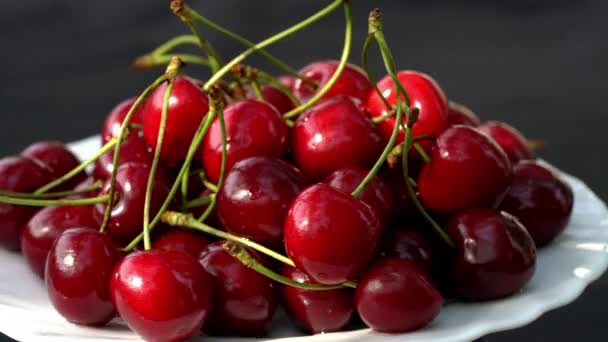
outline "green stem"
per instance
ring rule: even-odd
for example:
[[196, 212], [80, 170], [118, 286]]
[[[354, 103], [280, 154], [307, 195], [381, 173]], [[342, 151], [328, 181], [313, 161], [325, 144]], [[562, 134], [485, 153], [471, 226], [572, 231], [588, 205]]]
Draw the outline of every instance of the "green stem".
[[0, 203], [10, 204], [17, 205], [38, 207], [55, 206], [80, 206], [97, 204], [102, 203], [109, 202], [110, 196], [109, 194], [91, 198], [77, 199], [42, 199], [20, 198], [15, 198], [3, 196], [0, 196]]
[[[369, 33], [364, 43], [362, 50], [362, 66], [375, 91], [378, 96], [383, 102], [386, 108], [390, 108], [392, 107], [388, 101], [384, 96], [378, 87], [377, 83], [370, 70], [368, 59], [368, 53], [371, 43], [375, 41], [374, 37], [372, 33]], [[382, 121], [391, 116], [388, 115], [384, 115], [379, 117], [375, 117], [375, 118], [371, 120], [375, 123]], [[379, 121], [374, 121], [379, 119], [383, 119]]]
[[259, 81], [256, 79], [251, 79], [250, 82], [250, 84], [256, 96], [257, 100], [264, 102], [265, 100], [262, 89], [261, 89]]
[[211, 214], [215, 208], [216, 202], [216, 194], [214, 193], [210, 199], [210, 203], [209, 204], [205, 210], [197, 220], [199, 222], [204, 223]]
[[211, 195], [202, 197], [200, 197], [191, 201], [187, 202], [185, 206], [185, 209], [190, 209], [210, 204], [212, 200], [212, 198], [216, 195], [212, 194]]
[[139, 69], [146, 69], [154, 67], [165, 66], [169, 63], [172, 57], [175, 56], [179, 57], [183, 62], [187, 64], [191, 64], [209, 66], [209, 61], [205, 58], [198, 56], [190, 54], [182, 53], [174, 53], [170, 55], [144, 55], [139, 57], [132, 63], [132, 67]]
[[81, 190], [76, 191], [72, 190], [66, 191], [55, 192], [39, 194], [29, 193], [16, 192], [3, 190], [0, 190], [0, 196], [3, 196], [17, 198], [45, 199], [59, 198], [64, 197], [81, 195], [101, 189], [102, 185], [103, 184], [101, 180], [98, 180], [89, 187]]
[[159, 46], [151, 52], [150, 51], [149, 55], [157, 55], [157, 56], [166, 54], [176, 47], [183, 45], [191, 45], [200, 46], [198, 38], [194, 35], [181, 35], [172, 38], [167, 41]]
[[258, 70], [258, 78], [261, 82], [270, 84], [271, 85], [278, 89], [288, 97], [292, 102], [295, 106], [299, 106], [300, 104], [299, 100], [294, 96], [290, 89], [280, 82], [273, 76], [265, 72]]
[[219, 124], [220, 122], [222, 156], [220, 168], [220, 173], [218, 182], [216, 192], [222, 187], [224, 181], [227, 163], [227, 135], [224, 114], [223, 101], [216, 99], [214, 106], [216, 107], [216, 111], [218, 116]]
[[431, 159], [427, 152], [424, 149], [419, 143], [413, 143], [412, 145], [420, 155], [422, 159], [425, 163], [430, 163], [431, 161]]

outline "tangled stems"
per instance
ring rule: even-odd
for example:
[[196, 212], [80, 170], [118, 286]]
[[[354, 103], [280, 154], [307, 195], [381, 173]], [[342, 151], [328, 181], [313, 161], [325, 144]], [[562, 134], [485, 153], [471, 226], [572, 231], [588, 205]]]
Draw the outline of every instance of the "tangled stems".
[[109, 194], [91, 198], [77, 199], [46, 199], [24, 198], [17, 198], [4, 196], [0, 196], [0, 203], [10, 204], [17, 205], [38, 207], [55, 206], [61, 206], [65, 205], [74, 206], [80, 206], [96, 204], [108, 202], [110, 198]]
[[46, 199], [58, 198], [81, 195], [101, 189], [103, 184], [101, 180], [98, 180], [85, 189], [79, 190], [74, 190], [54, 192], [39, 194], [8, 191], [4, 190], [0, 190], [0, 196], [16, 198]]

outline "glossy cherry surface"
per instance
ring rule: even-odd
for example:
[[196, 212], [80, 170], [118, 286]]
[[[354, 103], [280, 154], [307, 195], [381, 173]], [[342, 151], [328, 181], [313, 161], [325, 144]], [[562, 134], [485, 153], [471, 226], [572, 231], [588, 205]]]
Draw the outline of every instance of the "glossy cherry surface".
[[318, 283], [330, 285], [342, 283], [356, 278], [363, 272], [376, 254], [381, 239], [382, 231], [379, 221], [374, 212], [369, 206], [347, 194], [333, 188], [328, 185], [319, 183], [309, 187], [298, 195], [292, 203], [285, 221], [284, 234], [286, 251], [297, 267]]
[[102, 326], [109, 322], [115, 315], [115, 309], [111, 299], [110, 290], [110, 280], [114, 266], [118, 263], [123, 254], [119, 249], [107, 236], [100, 234], [95, 230], [87, 228], [72, 228], [64, 232], [56, 239], [51, 248], [47, 260], [45, 277], [47, 289], [50, 301], [59, 314], [70, 322], [83, 325]]
[[[26, 148], [21, 154], [26, 157], [37, 160], [46, 166], [51, 172], [54, 179], [59, 178], [78, 166], [79, 166], [80, 162], [76, 156], [62, 143], [58, 141], [44, 141], [35, 143]], [[79, 183], [83, 181], [86, 177], [86, 173], [83, 171], [72, 178], [54, 189], [54, 191], [69, 190], [73, 188]]]
[[[153, 150], [146, 142], [143, 138], [143, 134], [138, 130], [133, 130], [121, 144], [118, 165], [120, 165], [132, 162], [144, 164], [151, 166], [154, 155]], [[112, 176], [111, 175], [113, 170], [113, 161], [115, 149], [111, 149], [99, 157], [95, 162], [93, 172], [93, 176], [97, 179], [105, 180]]]
[[[394, 220], [398, 223], [409, 223], [420, 218], [420, 214], [408, 193], [403, 175], [403, 170], [400, 165], [392, 168], [386, 166], [382, 168], [379, 176], [391, 191], [394, 205]], [[414, 193], [418, 194], [417, 185], [415, 181], [418, 166], [411, 163], [409, 164], [413, 165], [409, 168], [408, 177], [414, 189]]]
[[217, 195], [217, 207], [218, 215], [224, 227], [229, 231], [256, 241], [274, 246], [279, 246], [283, 238], [283, 223], [291, 202], [306, 185], [299, 170], [279, 159], [267, 157], [251, 157], [237, 162], [227, 175], [224, 184]]
[[110, 284], [112, 299], [120, 316], [126, 321], [131, 329], [147, 341], [184, 341], [199, 333], [201, 328], [207, 319], [211, 309], [213, 296], [210, 278], [195, 258], [182, 252], [165, 250], [153, 250], [149, 251], [136, 251], [125, 257], [115, 268]]
[[207, 246], [210, 242], [209, 239], [200, 233], [191, 230], [179, 229], [171, 229], [170, 231], [166, 232], [158, 239], [153, 243], [152, 247], [155, 251], [159, 249], [166, 250], [170, 250], [182, 252], [192, 256], [193, 257], [198, 258], [200, 254]]
[[513, 165], [522, 160], [528, 160], [533, 159], [533, 154], [528, 146], [526, 138], [516, 129], [507, 123], [495, 121], [489, 121], [480, 125], [478, 129], [487, 134], [496, 141], [496, 142], [505, 152]]
[[[291, 319], [295, 322], [298, 327], [306, 332], [315, 334], [318, 333], [338, 331], [342, 329], [350, 322], [354, 312], [354, 291], [348, 288], [344, 288], [332, 290], [324, 290], [320, 291], [300, 289], [292, 286], [281, 286], [282, 301]], [[300, 270], [285, 265], [282, 270], [282, 275], [299, 283], [314, 284], [310, 277]]]
[[337, 96], [327, 100], [321, 101], [303, 114], [299, 116], [291, 133], [291, 153], [296, 165], [310, 179], [318, 180], [332, 172], [341, 168], [352, 165], [363, 167], [371, 167], [382, 151], [383, 146], [382, 137], [365, 113], [365, 109], [358, 100], [345, 96]]
[[378, 332], [391, 333], [400, 333], [415, 330], [428, 324], [438, 315], [443, 304], [443, 297], [434, 285], [430, 283], [426, 275], [412, 261], [396, 258], [386, 258], [377, 262], [362, 276], [358, 283], [355, 294], [357, 312], [366, 325]]
[[428, 275], [432, 275], [434, 270], [436, 256], [433, 243], [425, 235], [419, 231], [411, 229], [395, 228], [390, 231], [385, 235], [381, 251], [381, 255], [387, 257], [395, 257], [412, 261], [419, 269], [426, 271]]
[[277, 297], [274, 286], [271, 280], [244, 265], [238, 260], [230, 255], [222, 246], [223, 242], [211, 243], [201, 254], [199, 261], [210, 275], [213, 286], [214, 304], [208, 321], [204, 328], [205, 332], [218, 335], [231, 336], [260, 336], [264, 335], [273, 316], [277, 305]]
[[[288, 142], [288, 128], [277, 110], [268, 104], [254, 100], [243, 100], [229, 106], [224, 110], [227, 138], [227, 155], [226, 172], [237, 162], [248, 157], [258, 156], [281, 157], [287, 152]], [[208, 178], [215, 183], [219, 180], [222, 154], [222, 138], [220, 120], [216, 118], [203, 141], [202, 162]]]
[[[279, 113], [283, 114], [296, 107], [291, 99], [287, 95], [277, 88], [271, 85], [265, 85], [267, 84], [261, 86], [262, 94], [265, 102], [275, 107]], [[256, 94], [251, 88], [247, 88], [246, 97], [252, 99], [256, 99]]]
[[458, 103], [449, 100], [448, 107], [447, 126], [462, 125], [474, 127], [480, 126], [481, 122], [478, 116], [469, 108], [459, 103]]
[[436, 140], [436, 145], [430, 154], [432, 161], [424, 166], [418, 180], [418, 187], [421, 199], [425, 206], [439, 213], [449, 213], [473, 207], [493, 207], [498, 204], [507, 190], [512, 178], [512, 166], [503, 150], [488, 136], [471, 127], [458, 125], [450, 128], [443, 132]]
[[[101, 131], [102, 144], [107, 143], [111, 139], [118, 136], [123, 122], [125, 118], [135, 101], [135, 98], [129, 98], [116, 105], [110, 112], [104, 121]], [[136, 110], [131, 119], [130, 124], [142, 124], [143, 118], [143, 103]]]
[[[169, 101], [165, 133], [161, 153], [161, 159], [169, 165], [173, 165], [185, 159], [193, 138], [201, 122], [208, 111], [208, 98], [197, 85], [187, 78], [179, 76], [175, 81]], [[167, 84], [165, 83], [155, 90], [146, 101], [143, 116], [143, 129], [145, 140], [154, 150], [156, 146], [161, 122], [164, 95]]]
[[522, 289], [534, 273], [536, 261], [536, 250], [533, 239], [525, 228], [514, 216], [492, 209], [468, 209], [450, 218], [445, 229], [456, 246], [456, 255], [450, 271], [451, 283], [456, 294], [465, 299], [472, 300], [488, 300], [507, 296]]
[[574, 199], [572, 188], [555, 170], [545, 164], [535, 161], [520, 161], [514, 168], [514, 175], [509, 189], [499, 208], [517, 217], [526, 228], [534, 240], [537, 247], [544, 246], [560, 234], [567, 226], [572, 212]]

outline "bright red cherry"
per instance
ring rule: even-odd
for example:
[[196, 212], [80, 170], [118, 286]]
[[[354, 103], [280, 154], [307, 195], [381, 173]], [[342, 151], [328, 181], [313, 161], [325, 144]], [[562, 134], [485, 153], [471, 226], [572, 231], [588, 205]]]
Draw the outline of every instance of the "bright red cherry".
[[449, 101], [448, 106], [447, 126], [463, 125], [474, 127], [480, 126], [481, 122], [479, 118], [472, 110], [465, 106], [461, 104], [451, 101]]
[[[283, 157], [287, 151], [287, 144], [288, 128], [277, 110], [268, 104], [254, 100], [243, 100], [229, 106], [225, 109], [224, 114], [227, 136], [227, 156], [226, 171], [230, 170], [233, 165], [240, 160], [254, 156]], [[222, 138], [220, 120], [216, 118], [203, 141], [202, 161], [208, 179], [215, 183], [219, 180], [222, 155]]]
[[471, 127], [458, 125], [448, 129], [438, 137], [430, 156], [432, 161], [424, 166], [418, 180], [418, 187], [422, 202], [431, 210], [441, 213], [450, 213], [473, 207], [494, 207], [499, 203], [507, 190], [512, 178], [512, 167], [504, 151], [488, 136]]
[[325, 184], [320, 183], [311, 186], [302, 192], [293, 200], [285, 221], [284, 234], [286, 251], [297, 267], [308, 275], [313, 280], [321, 284], [332, 285], [342, 283], [358, 277], [365, 269], [376, 254], [382, 234], [381, 226], [374, 212], [369, 206], [349, 195], [335, 189]]
[[[201, 89], [186, 77], [177, 77], [174, 83], [168, 109], [165, 134], [161, 151], [161, 159], [169, 165], [173, 165], [184, 160], [198, 127], [208, 111], [208, 99]], [[161, 122], [164, 95], [167, 84], [165, 83], [155, 90], [146, 101], [143, 116], [143, 131], [146, 142], [155, 150]]]
[[[295, 80], [293, 92], [301, 101], [306, 101], [312, 97], [318, 89], [322, 88], [331, 79], [339, 64], [337, 60], [324, 60], [311, 63], [300, 70], [299, 74], [305, 79], [315, 82], [318, 88], [314, 89], [309, 84], [301, 79]], [[325, 94], [324, 99], [328, 99], [337, 95], [346, 95], [365, 101], [369, 93], [373, 87], [363, 70], [356, 66], [348, 63], [343, 70], [337, 81], [329, 91]]]
[[489, 121], [482, 124], [478, 127], [479, 130], [489, 135], [505, 152], [513, 165], [522, 160], [529, 160], [534, 158], [532, 152], [528, 146], [526, 138], [516, 129], [508, 124], [503, 122], [493, 121]]
[[567, 227], [572, 211], [574, 198], [572, 189], [568, 183], [560, 176], [558, 172], [547, 165], [533, 160], [519, 162], [514, 168], [514, 175], [509, 189], [499, 208], [517, 217], [526, 228], [534, 240], [537, 247], [546, 245], [562, 232]]
[[191, 230], [177, 229], [172, 229], [161, 236], [158, 240], [154, 241], [152, 248], [156, 250], [160, 249], [177, 251], [185, 253], [197, 258], [210, 242], [206, 237], [201, 234]]
[[[106, 144], [111, 139], [118, 136], [123, 122], [126, 116], [130, 110], [136, 99], [134, 98], [129, 98], [119, 103], [110, 111], [103, 124], [101, 134], [102, 144]], [[131, 119], [130, 124], [142, 124], [143, 118], [143, 103], [136, 110]]]
[[109, 285], [113, 268], [119, 261], [123, 254], [117, 246], [106, 236], [88, 228], [72, 228], [62, 233], [55, 241], [50, 249], [46, 265], [45, 281], [50, 301], [59, 314], [72, 323], [95, 326], [102, 326], [109, 322], [115, 315], [115, 309], [111, 299]]
[[120, 316], [126, 321], [131, 329], [147, 341], [185, 341], [198, 333], [208, 317], [212, 306], [212, 290], [210, 278], [195, 258], [182, 252], [165, 250], [150, 250], [152, 251], [135, 252], [125, 257], [115, 268], [110, 284], [112, 299]]
[[[279, 113], [283, 114], [296, 107], [291, 99], [287, 95], [277, 88], [271, 85], [266, 84], [261, 86], [263, 97], [265, 102], [272, 105], [277, 109]], [[247, 98], [256, 99], [256, 94], [251, 88], [247, 88]]]
[[383, 146], [382, 137], [365, 113], [365, 109], [358, 100], [346, 96], [337, 96], [320, 102], [298, 117], [291, 133], [291, 153], [296, 165], [308, 178], [318, 180], [332, 172], [344, 167], [354, 165], [362, 167], [371, 167], [382, 151]]
[[[283, 303], [290, 317], [300, 328], [306, 332], [315, 334], [318, 333], [338, 331], [342, 329], [350, 322], [354, 312], [354, 294], [352, 289], [346, 288], [331, 290], [307, 290], [285, 285], [281, 287]], [[300, 283], [315, 284], [304, 272], [292, 267], [284, 266], [282, 270], [282, 275]]]
[[467, 300], [488, 300], [506, 296], [520, 290], [529, 280], [535, 271], [536, 249], [533, 240], [524, 226], [513, 216], [506, 213], [491, 209], [468, 209], [450, 218], [445, 229], [456, 246], [456, 253], [450, 273], [451, 277], [451, 282], [457, 295]]
[[355, 291], [356, 308], [362, 320], [371, 328], [376, 331], [386, 333], [402, 333], [418, 329], [428, 324], [438, 315], [443, 304], [443, 297], [434, 285], [430, 283], [425, 273], [416, 266], [413, 261], [396, 258], [390, 258], [377, 261], [361, 278]]
[[395, 257], [412, 261], [419, 269], [426, 271], [428, 275], [432, 275], [434, 271], [435, 261], [434, 245], [426, 236], [419, 231], [410, 229], [397, 228], [391, 230], [384, 238], [383, 244], [381, 248], [381, 255], [388, 257]]
[[294, 91], [294, 89], [297, 79], [296, 77], [289, 75], [282, 75], [278, 77], [278, 81], [286, 87], [293, 93]]
[[[62, 143], [57, 141], [43, 141], [31, 145], [22, 152], [21, 154], [26, 157], [37, 160], [46, 166], [51, 170], [53, 179], [59, 178], [78, 166], [79, 166], [80, 162], [76, 156]], [[56, 188], [55, 191], [66, 190], [72, 189], [86, 178], [86, 173], [83, 171]]]
[[279, 246], [283, 239], [283, 223], [291, 202], [306, 185], [299, 170], [279, 159], [267, 157], [251, 157], [237, 162], [227, 175], [224, 184], [218, 193], [217, 202], [218, 215], [224, 227], [232, 233], [274, 246]]
[[[143, 138], [143, 135], [139, 129], [131, 132], [121, 144], [118, 165], [120, 165], [132, 162], [144, 164], [151, 166], [154, 157], [154, 153]], [[93, 170], [93, 176], [97, 179], [105, 180], [111, 177], [113, 169], [113, 161], [115, 149], [112, 149], [102, 155], [96, 160], [94, 169]]]

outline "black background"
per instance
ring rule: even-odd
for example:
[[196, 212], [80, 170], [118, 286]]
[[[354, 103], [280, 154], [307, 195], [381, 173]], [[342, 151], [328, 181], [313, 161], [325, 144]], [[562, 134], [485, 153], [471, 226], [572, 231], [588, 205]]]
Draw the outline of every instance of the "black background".
[[[359, 62], [359, 50], [367, 29], [366, 14], [375, 6], [383, 7], [386, 33], [400, 68], [422, 70], [434, 76], [450, 98], [468, 105], [483, 118], [509, 121], [530, 137], [545, 139], [548, 144], [542, 156], [561, 168], [583, 179], [604, 199], [608, 193], [608, 179], [604, 176], [606, 109], [605, 78], [608, 74], [608, 47], [606, 42], [608, 7], [607, 1], [528, 0], [498, 1], [451, 1], [353, 0], [356, 29], [352, 61]], [[127, 69], [132, 58], [151, 49], [169, 37], [187, 32], [185, 26], [169, 12], [167, 0], [88, 1], [84, 0], [24, 0], [20, 1], [0, 1], [0, 114], [0, 155], [17, 153], [30, 142], [42, 139], [74, 140], [97, 133], [104, 117], [114, 104], [141, 91], [158, 72], [137, 72]], [[488, 336], [483, 341], [504, 341], [541, 339], [558, 341], [602, 339], [608, 332], [603, 322], [608, 314], [604, 290], [608, 288], [608, 277], [603, 277], [592, 285], [575, 303], [547, 314], [527, 327]], [[326, 1], [278, 0], [244, 0], [198, 1], [190, 0], [190, 4], [204, 15], [256, 41], [293, 23], [320, 8]], [[297, 67], [316, 59], [339, 56], [343, 31], [342, 17], [339, 12], [271, 49]], [[226, 59], [237, 54], [241, 48], [213, 34], [208, 35]], [[374, 69], [381, 75], [380, 64]]]

